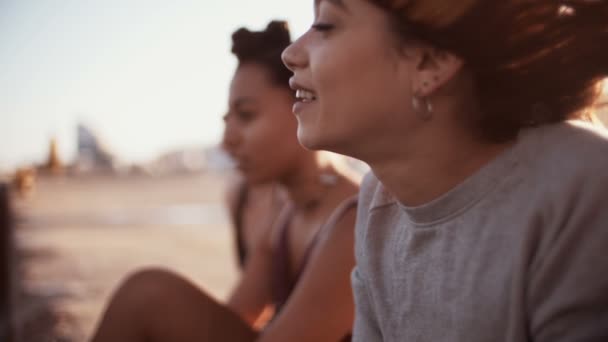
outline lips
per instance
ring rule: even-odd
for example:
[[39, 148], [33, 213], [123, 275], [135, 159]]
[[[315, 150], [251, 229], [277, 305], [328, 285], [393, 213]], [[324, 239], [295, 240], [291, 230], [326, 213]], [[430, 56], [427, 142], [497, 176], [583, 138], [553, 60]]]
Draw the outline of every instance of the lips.
[[302, 89], [298, 89], [297, 91], [296, 89], [296, 99], [299, 101], [306, 102], [310, 102], [316, 100], [316, 97], [314, 93], [310, 91]]
[[300, 114], [306, 107], [318, 99], [314, 91], [304, 86], [295, 79], [295, 77], [292, 77], [289, 82], [290, 86], [295, 92], [296, 98], [296, 102], [294, 103], [293, 110], [294, 114]]

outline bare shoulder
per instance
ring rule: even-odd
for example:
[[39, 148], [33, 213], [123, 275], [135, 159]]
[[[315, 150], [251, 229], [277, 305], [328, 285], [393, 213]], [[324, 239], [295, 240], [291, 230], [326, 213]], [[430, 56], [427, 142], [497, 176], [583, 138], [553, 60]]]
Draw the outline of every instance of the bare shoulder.
[[269, 249], [273, 249], [277, 245], [280, 238], [281, 234], [292, 214], [294, 209], [293, 204], [289, 201], [286, 200], [272, 224], [270, 228], [266, 230], [265, 235], [262, 243], [265, 247]]
[[324, 230], [320, 238], [320, 247], [323, 248], [329, 247], [330, 249], [336, 247], [338, 248], [335, 250], [352, 250], [352, 245], [354, 242], [354, 236], [356, 216], [357, 202], [358, 200], [357, 191], [352, 192], [347, 192], [348, 196], [345, 196], [341, 201], [336, 204], [326, 220], [324, 226]]
[[353, 247], [355, 231], [356, 213], [357, 206], [355, 197], [344, 206], [338, 208], [332, 215], [330, 224], [326, 228], [323, 244], [328, 244], [332, 246], [348, 246], [350, 251]]
[[337, 207], [344, 201], [358, 194], [360, 185], [360, 178], [350, 173], [342, 173], [338, 174], [336, 183], [333, 187], [331, 193], [330, 200], [332, 207]]
[[357, 198], [359, 191], [359, 186], [360, 180], [349, 176], [350, 175], [340, 175], [338, 181], [329, 197], [325, 213], [326, 218], [325, 221], [326, 230], [332, 231], [349, 225], [352, 218], [354, 225], [354, 220], [357, 204]]

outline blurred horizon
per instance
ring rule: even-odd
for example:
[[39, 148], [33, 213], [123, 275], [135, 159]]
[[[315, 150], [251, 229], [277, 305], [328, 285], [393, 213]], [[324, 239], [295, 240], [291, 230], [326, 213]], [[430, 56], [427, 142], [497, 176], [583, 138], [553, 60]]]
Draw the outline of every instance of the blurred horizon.
[[0, 3], [0, 62], [3, 68], [0, 78], [2, 123], [0, 127], [0, 170], [7, 171], [15, 168], [43, 162], [48, 156], [50, 139], [56, 139], [60, 158], [65, 161], [73, 160], [76, 154], [77, 124], [83, 124], [93, 129], [117, 158], [126, 163], [140, 163], [149, 161], [166, 152], [186, 148], [212, 146], [220, 140], [223, 124], [221, 118], [226, 109], [228, 87], [236, 61], [230, 52], [232, 32], [241, 27], [257, 30], [263, 29], [270, 20], [279, 19], [288, 21], [294, 38], [303, 33], [312, 22], [312, 1], [288, 2], [273, 0], [251, 2], [242, 0], [207, 1], [183, 0], [168, 2], [158, 0], [56, 1], [44, 0], [30, 1], [5, 0]]
[[0, 173], [44, 162], [48, 156], [50, 140], [56, 140], [59, 158], [68, 163], [76, 157], [77, 127], [81, 123], [93, 131], [121, 163], [130, 164], [150, 162], [162, 154], [183, 149], [211, 147], [219, 142], [223, 126], [221, 118], [226, 109], [229, 83], [237, 61], [230, 52], [232, 32], [241, 27], [257, 30], [263, 29], [270, 20], [279, 19], [289, 21], [293, 40], [307, 30], [313, 19], [312, 1], [287, 2], [276, 0], [257, 1], [233, 0], [216, 1], [178, 0], [169, 3], [161, 0], [54, 1], [48, 0], [2, 0], [0, 4], [0, 64], [3, 68], [0, 78], [2, 123], [0, 127]]

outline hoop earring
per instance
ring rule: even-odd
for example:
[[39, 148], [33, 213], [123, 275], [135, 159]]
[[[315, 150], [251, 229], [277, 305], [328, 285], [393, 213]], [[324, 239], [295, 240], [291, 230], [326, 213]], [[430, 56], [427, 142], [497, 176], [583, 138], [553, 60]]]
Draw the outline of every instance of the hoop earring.
[[412, 107], [414, 111], [418, 113], [419, 118], [424, 121], [429, 121], [431, 118], [432, 120], [434, 108], [430, 100], [413, 95], [412, 98]]
[[421, 107], [420, 103], [420, 99], [416, 96], [412, 96], [412, 107], [416, 112], [420, 111], [420, 107]]

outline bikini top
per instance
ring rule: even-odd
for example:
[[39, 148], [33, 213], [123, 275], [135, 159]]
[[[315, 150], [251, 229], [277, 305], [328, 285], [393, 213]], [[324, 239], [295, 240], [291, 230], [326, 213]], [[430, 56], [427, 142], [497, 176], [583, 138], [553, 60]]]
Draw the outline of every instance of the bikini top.
[[275, 305], [275, 315], [282, 309], [294, 289], [307, 265], [310, 257], [319, 240], [319, 238], [325, 230], [335, 225], [345, 214], [350, 209], [357, 206], [357, 196], [353, 196], [343, 201], [333, 212], [329, 218], [315, 234], [305, 251], [302, 261], [296, 273], [292, 272], [290, 259], [289, 232], [289, 227], [293, 219], [294, 209], [292, 204], [287, 204], [282, 213], [278, 219], [279, 225], [279, 235], [276, 247], [273, 250], [273, 262], [272, 283], [273, 301]]

